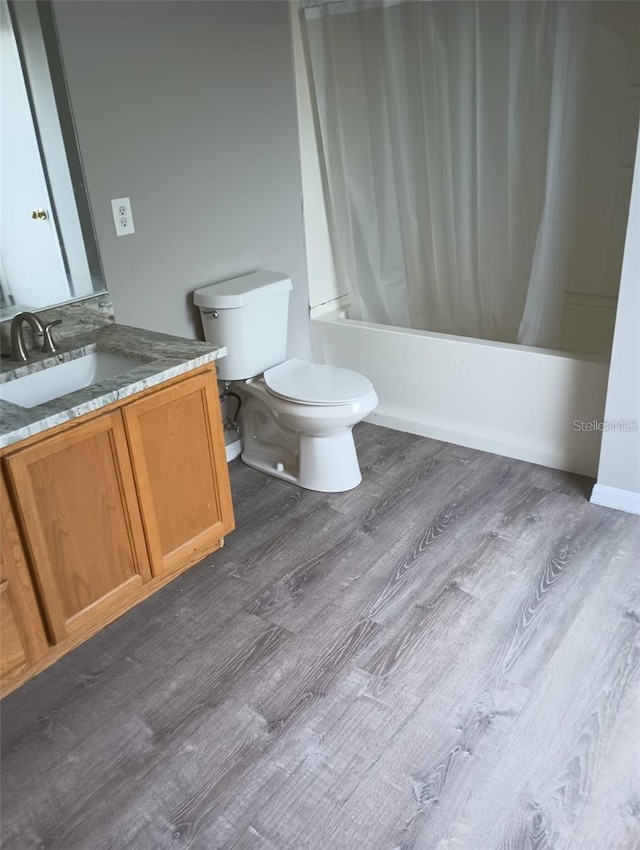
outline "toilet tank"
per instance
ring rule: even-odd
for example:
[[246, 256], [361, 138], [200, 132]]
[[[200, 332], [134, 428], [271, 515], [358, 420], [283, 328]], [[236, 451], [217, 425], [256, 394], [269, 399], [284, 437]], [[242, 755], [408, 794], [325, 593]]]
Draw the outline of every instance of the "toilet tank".
[[260, 271], [223, 281], [195, 290], [194, 303], [200, 308], [205, 339], [215, 345], [228, 347], [228, 355], [216, 362], [219, 379], [228, 381], [241, 380], [256, 376], [286, 359], [288, 307], [292, 282], [286, 274], [272, 271]]

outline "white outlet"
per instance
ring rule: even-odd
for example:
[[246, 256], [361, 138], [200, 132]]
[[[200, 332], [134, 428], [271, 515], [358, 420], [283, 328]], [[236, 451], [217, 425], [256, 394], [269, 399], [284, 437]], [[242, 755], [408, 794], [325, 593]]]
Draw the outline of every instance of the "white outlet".
[[135, 229], [132, 214], [130, 198], [111, 199], [112, 210], [115, 228], [117, 236], [129, 235], [135, 233]]

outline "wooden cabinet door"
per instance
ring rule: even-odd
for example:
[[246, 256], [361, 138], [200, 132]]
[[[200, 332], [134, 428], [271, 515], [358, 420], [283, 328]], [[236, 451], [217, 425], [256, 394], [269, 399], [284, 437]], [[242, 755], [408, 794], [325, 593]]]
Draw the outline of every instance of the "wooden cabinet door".
[[43, 623], [24, 555], [21, 542], [4, 482], [0, 475], [1, 550], [0, 557], [0, 692], [4, 692], [15, 682], [24, 677], [25, 672], [47, 653], [48, 645]]
[[141, 593], [142, 586], [151, 576], [121, 412], [115, 410], [6, 456], [6, 462], [15, 493], [18, 511], [40, 588], [43, 606], [56, 642], [79, 634], [90, 633], [111, 620], [133, 599]]
[[215, 549], [222, 537], [234, 528], [234, 523], [215, 371], [211, 370], [191, 377], [127, 405], [123, 411], [125, 420], [153, 572], [157, 575], [182, 569], [195, 563]]

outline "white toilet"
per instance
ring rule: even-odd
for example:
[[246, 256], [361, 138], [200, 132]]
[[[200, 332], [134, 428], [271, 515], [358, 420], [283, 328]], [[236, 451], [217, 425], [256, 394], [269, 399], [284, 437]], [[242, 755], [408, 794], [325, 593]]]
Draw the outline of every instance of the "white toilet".
[[289, 296], [293, 284], [285, 274], [269, 271], [260, 271], [197, 289], [193, 300], [200, 309], [206, 341], [228, 348], [228, 356], [217, 361], [219, 379], [233, 383], [233, 389], [242, 397], [243, 462], [252, 467], [310, 490], [329, 492], [348, 491], [360, 483], [361, 475], [351, 429], [376, 407], [378, 399], [371, 382], [361, 374], [337, 367], [304, 362], [296, 359], [285, 360]]

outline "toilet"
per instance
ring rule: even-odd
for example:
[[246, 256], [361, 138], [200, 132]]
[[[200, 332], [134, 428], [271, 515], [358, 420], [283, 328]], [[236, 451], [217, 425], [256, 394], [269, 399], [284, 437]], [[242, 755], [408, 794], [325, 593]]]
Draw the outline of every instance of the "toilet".
[[288, 308], [292, 282], [286, 274], [270, 271], [259, 271], [200, 288], [194, 292], [194, 302], [200, 309], [206, 341], [228, 348], [228, 356], [217, 361], [218, 377], [230, 385], [242, 400], [241, 416], [243, 443], [242, 461], [249, 466], [307, 489], [324, 492], [341, 492], [355, 488], [362, 479], [351, 428], [375, 409], [379, 400], [371, 382], [359, 373], [338, 367], [286, 358]]

